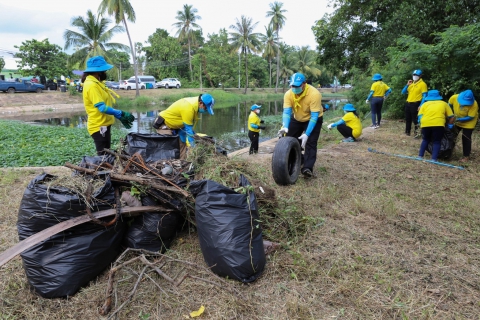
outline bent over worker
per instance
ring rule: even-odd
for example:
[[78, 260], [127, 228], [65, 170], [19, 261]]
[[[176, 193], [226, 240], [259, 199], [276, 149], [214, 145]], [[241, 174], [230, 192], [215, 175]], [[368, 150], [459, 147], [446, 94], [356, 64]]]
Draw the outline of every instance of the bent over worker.
[[313, 177], [313, 168], [316, 161], [317, 153], [317, 144], [323, 120], [323, 109], [321, 105], [321, 93], [314, 87], [306, 83], [305, 76], [301, 73], [296, 73], [292, 75], [290, 82], [290, 89], [284, 94], [284, 106], [282, 119], [283, 125], [279, 132], [279, 136], [284, 135], [294, 137], [299, 139], [304, 150], [302, 157], [303, 166], [301, 172], [305, 178]]
[[193, 147], [195, 143], [194, 140], [194, 127], [199, 118], [199, 114], [207, 113], [214, 116], [213, 108], [215, 101], [213, 97], [207, 93], [205, 94], [201, 94], [197, 97], [189, 97], [178, 100], [171, 105], [165, 110], [161, 112], [154, 122], [153, 126], [159, 134], [170, 135], [178, 134], [180, 141], [180, 159], [185, 159], [187, 154], [187, 145]]

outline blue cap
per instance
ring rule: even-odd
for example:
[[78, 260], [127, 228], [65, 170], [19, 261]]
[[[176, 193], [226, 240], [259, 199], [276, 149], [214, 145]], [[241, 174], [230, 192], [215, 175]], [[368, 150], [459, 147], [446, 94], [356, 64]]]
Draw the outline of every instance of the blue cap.
[[96, 56], [89, 59], [88, 58], [87, 64], [87, 68], [82, 72], [101, 72], [109, 70], [114, 67], [113, 66], [113, 65], [108, 64], [105, 60], [103, 56]]
[[474, 104], [475, 100], [474, 96], [472, 91], [468, 89], [460, 93], [457, 98], [458, 103], [461, 105], [469, 106]]
[[324, 108], [327, 110], [329, 110], [330, 106], [327, 104], [325, 104]]
[[382, 80], [382, 78], [381, 74], [378, 73], [373, 75], [372, 80], [376, 81], [381, 80]]
[[438, 90], [429, 90], [425, 99], [425, 101], [429, 101], [442, 100], [442, 96], [440, 94]]
[[257, 109], [260, 109], [262, 107], [260, 106], [259, 106], [255, 104], [251, 106], [251, 111], [253, 111]]
[[214, 115], [213, 108], [215, 101], [213, 97], [210, 94], [206, 93], [201, 95], [201, 99], [203, 103], [206, 107], [208, 112], [210, 115]]
[[415, 70], [414, 70], [412, 74], [413, 75], [422, 76], [423, 72], [419, 69]]
[[305, 76], [301, 73], [296, 73], [292, 75], [290, 81], [290, 86], [297, 86], [297, 87], [302, 85], [306, 80]]
[[352, 112], [356, 111], [355, 106], [354, 108], [353, 104], [347, 104], [343, 107], [343, 111]]

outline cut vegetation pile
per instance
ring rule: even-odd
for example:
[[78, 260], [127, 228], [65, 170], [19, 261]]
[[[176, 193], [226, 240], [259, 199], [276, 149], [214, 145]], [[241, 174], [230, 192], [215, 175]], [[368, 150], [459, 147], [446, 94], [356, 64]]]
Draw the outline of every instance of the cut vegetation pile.
[[[187, 278], [179, 287], [173, 286], [155, 273], [149, 273], [139, 278], [144, 266], [141, 262], [134, 262], [116, 276], [117, 306], [127, 299], [135, 287], [133, 298], [117, 315], [119, 319], [184, 319], [204, 305], [205, 309], [200, 319], [329, 319], [333, 318], [424, 319], [476, 319], [480, 313], [480, 231], [479, 132], [474, 132], [472, 159], [463, 171], [423, 162], [367, 152], [368, 147], [385, 152], [413, 156], [417, 154], [420, 141], [402, 135], [404, 123], [389, 121], [376, 130], [365, 129], [362, 139], [357, 143], [336, 144], [341, 138], [335, 130], [321, 133], [318, 156], [314, 170], [317, 177], [310, 180], [300, 178], [295, 185], [283, 187], [275, 185], [271, 173], [270, 153], [228, 160], [204, 156], [200, 148], [190, 157], [199, 163], [198, 176], [230, 184], [235, 181], [238, 172], [245, 173], [259, 196], [261, 187], [269, 195], [259, 202], [264, 239], [281, 243], [281, 248], [268, 255], [264, 273], [258, 280], [248, 285], [226, 279], [225, 291], [214, 284]], [[0, 269], [0, 319], [97, 319], [105, 298], [108, 270], [70, 299], [43, 299], [30, 292], [20, 258], [16, 258]], [[4, 251], [18, 242], [16, 227], [17, 212], [25, 186], [40, 171], [3, 169], [0, 178], [0, 250]], [[205, 267], [195, 228], [188, 228], [177, 236], [166, 256], [177, 265], [197, 266], [191, 275], [214, 281]], [[456, 147], [451, 164], [457, 165], [461, 153], [461, 144]]]

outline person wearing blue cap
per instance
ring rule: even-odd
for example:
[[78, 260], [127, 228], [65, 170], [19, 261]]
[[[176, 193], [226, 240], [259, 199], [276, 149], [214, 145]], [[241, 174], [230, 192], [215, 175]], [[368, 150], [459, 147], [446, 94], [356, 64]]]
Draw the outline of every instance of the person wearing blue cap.
[[113, 65], [108, 64], [102, 56], [96, 56], [87, 60], [87, 66], [82, 75], [83, 91], [83, 99], [85, 108], [88, 118], [87, 125], [87, 129], [94, 141], [95, 147], [98, 155], [104, 154], [103, 150], [111, 148], [111, 126], [115, 121], [115, 119], [119, 119], [126, 129], [131, 129], [135, 117], [128, 112], [118, 110], [113, 108], [116, 102], [114, 95], [118, 96], [111, 90], [106, 87], [104, 82], [107, 77], [106, 71], [112, 69]]
[[249, 128], [248, 136], [251, 142], [249, 154], [254, 154], [258, 153], [259, 142], [259, 138], [260, 130], [264, 130], [266, 127], [263, 125], [264, 121], [260, 119], [259, 115], [261, 106], [255, 104], [250, 107], [251, 111], [248, 120], [248, 130]]
[[478, 120], [478, 105], [473, 94], [472, 90], [466, 90], [458, 94], [456, 94], [450, 97], [448, 104], [452, 107], [455, 118], [455, 132], [460, 133], [462, 130], [462, 139], [463, 157], [458, 161], [463, 162], [468, 161], [471, 153], [472, 138], [472, 134]]
[[321, 105], [321, 93], [314, 87], [306, 83], [305, 76], [301, 73], [294, 73], [290, 80], [290, 89], [284, 94], [284, 101], [282, 121], [283, 126], [278, 133], [279, 137], [285, 135], [300, 139], [302, 149], [304, 149], [304, 154], [302, 154], [302, 162], [303, 166], [301, 172], [305, 178], [309, 178], [313, 176], [313, 168], [316, 161], [317, 153], [317, 143], [319, 138], [323, 120], [323, 109]]
[[380, 127], [381, 117], [381, 112], [383, 105], [384, 101], [392, 91], [390, 87], [382, 81], [383, 77], [378, 73], [372, 77], [373, 83], [371, 87], [370, 92], [366, 100], [366, 104], [370, 103], [371, 111], [371, 115], [372, 123], [371, 128], [376, 129]]
[[427, 95], [425, 98], [425, 103], [422, 104], [418, 113], [418, 122], [421, 128], [422, 140], [419, 152], [419, 157], [422, 159], [429, 143], [433, 141], [432, 155], [431, 159], [434, 161], [438, 161], [438, 157], [441, 147], [441, 141], [443, 137], [446, 121], [448, 118], [448, 128], [453, 129], [454, 116], [450, 107], [446, 102], [442, 101], [442, 97], [438, 90], [429, 90]]
[[423, 103], [428, 91], [427, 85], [422, 78], [423, 74], [422, 70], [417, 69], [413, 71], [412, 76], [412, 80], [408, 80], [407, 84], [402, 90], [402, 94], [407, 94], [407, 100], [405, 106], [405, 122], [406, 120], [405, 135], [410, 136], [411, 132], [411, 128], [412, 122], [414, 125], [414, 137], [417, 138], [419, 137], [418, 123], [418, 111], [420, 107]]
[[214, 115], [213, 107], [215, 103], [214, 99], [210, 94], [206, 93], [205, 94], [201, 94], [197, 97], [193, 97], [183, 98], [175, 102], [166, 109], [160, 113], [154, 122], [153, 126], [159, 134], [168, 135], [178, 135], [180, 140], [180, 159], [185, 159], [187, 155], [187, 146], [193, 147], [195, 145], [194, 136], [195, 135], [194, 128], [201, 114], [209, 113], [207, 114]]
[[339, 132], [344, 136], [343, 142], [354, 142], [361, 136], [363, 127], [360, 119], [353, 104], [346, 104], [343, 108], [345, 115], [338, 121], [327, 126], [329, 130], [332, 128], [336, 127]]

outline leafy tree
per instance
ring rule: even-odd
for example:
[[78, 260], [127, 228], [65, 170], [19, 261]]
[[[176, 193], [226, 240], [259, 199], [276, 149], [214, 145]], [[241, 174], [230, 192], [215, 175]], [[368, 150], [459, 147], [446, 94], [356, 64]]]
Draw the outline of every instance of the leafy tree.
[[53, 78], [59, 75], [70, 75], [70, 71], [67, 67], [67, 54], [63, 52], [61, 47], [55, 44], [50, 44], [48, 39], [41, 41], [34, 39], [30, 40], [26, 40], [21, 46], [14, 46], [19, 52], [14, 56], [21, 59], [17, 63], [20, 73], [24, 76], [30, 76], [42, 75], [48, 78]]
[[283, 80], [283, 92], [285, 92], [286, 86], [287, 82], [288, 83], [287, 79], [294, 73], [293, 70], [295, 66], [295, 62], [293, 56], [294, 48], [285, 44], [286, 43], [282, 43], [279, 45], [280, 57], [281, 57], [280, 66], [278, 77]]
[[0, 72], [1, 72], [5, 65], [5, 61], [2, 56], [1, 58], [0, 56]]
[[260, 34], [252, 32], [258, 23], [252, 23], [252, 19], [246, 17], [242, 15], [240, 20], [236, 19], [236, 24], [229, 27], [235, 31], [230, 33], [230, 37], [229, 39], [235, 52], [239, 49], [244, 56], [245, 62], [245, 74], [246, 78], [245, 85], [245, 89], [244, 93], [246, 94], [248, 85], [248, 53], [257, 53], [261, 45], [259, 38]]
[[201, 27], [195, 22], [201, 19], [201, 17], [197, 15], [198, 10], [191, 5], [185, 4], [183, 7], [183, 11], [177, 11], [176, 19], [180, 21], [173, 24], [177, 29], [176, 35], [180, 38], [178, 40], [187, 39], [188, 47], [188, 56], [190, 72], [190, 78], [193, 82], [193, 77], [191, 61], [191, 43], [193, 36], [193, 30]]
[[[249, 74], [254, 80], [255, 78], [254, 85], [256, 87], [266, 87], [268, 84], [268, 70], [267, 66], [268, 62], [260, 56], [254, 55], [250, 55], [249, 58], [250, 63], [249, 64]], [[251, 85], [253, 80], [250, 80]]]
[[[132, 57], [133, 61], [137, 61], [134, 48], [128, 28], [127, 20], [133, 23], [135, 22], [136, 18], [135, 12], [132, 6], [128, 0], [100, 0], [102, 1], [99, 6], [99, 12], [103, 13], [107, 12], [109, 15], [113, 15], [115, 19], [115, 23], [120, 24], [118, 23], [123, 22], [129, 40]], [[138, 71], [137, 64], [134, 64], [135, 72], [135, 79], [138, 83]], [[140, 95], [138, 86], [136, 86], [136, 98]]]
[[74, 47], [78, 49], [69, 57], [68, 62], [70, 67], [76, 64], [82, 69], [86, 68], [86, 63], [88, 59], [94, 56], [100, 55], [104, 56], [106, 60], [110, 62], [112, 58], [108, 53], [108, 49], [128, 50], [128, 47], [122, 44], [109, 42], [115, 34], [125, 31], [123, 27], [117, 25], [110, 29], [108, 29], [108, 25], [112, 22], [109, 19], [94, 15], [91, 10], [87, 10], [87, 17], [78, 16], [71, 19], [71, 26], [76, 27], [80, 30], [79, 32], [67, 29], [64, 33], [64, 38], [66, 42], [64, 48], [67, 49]]
[[[271, 17], [270, 24], [273, 28], [276, 33], [277, 37], [277, 43], [281, 42], [280, 41], [279, 32], [285, 24], [286, 18], [283, 14], [288, 11], [283, 8], [283, 3], [276, 1], [273, 3], [269, 3], [270, 11], [267, 11], [266, 17]], [[277, 50], [277, 73], [276, 71], [277, 76], [276, 80], [275, 93], [277, 93], [279, 77], [280, 72], [279, 71], [280, 66], [278, 62], [280, 61], [280, 50]]]
[[108, 79], [113, 79], [118, 80], [130, 78], [125, 75], [132, 75], [135, 73], [131, 69], [130, 57], [129, 54], [123, 51], [119, 51], [114, 49], [108, 50], [108, 54], [111, 58], [110, 63], [116, 66], [107, 72]]
[[162, 29], [156, 29], [155, 33], [149, 36], [147, 42], [150, 45], [145, 45], [143, 49], [145, 53], [146, 63], [146, 69], [147, 73], [152, 75], [159, 79], [166, 77], [177, 77], [178, 73], [177, 68], [179, 64], [184, 64], [188, 63], [188, 59], [183, 59], [182, 54], [182, 49], [180, 44], [176, 38], [170, 36], [166, 30]]
[[265, 27], [265, 34], [260, 35], [260, 40], [262, 41], [263, 45], [263, 54], [262, 56], [267, 59], [269, 66], [269, 87], [271, 87], [272, 71], [272, 59], [274, 58], [278, 51], [278, 47], [273, 28], [272, 26], [267, 26], [269, 27]]
[[321, 71], [316, 63], [316, 56], [314, 51], [310, 50], [308, 46], [303, 46], [296, 52], [294, 56], [295, 60], [295, 69], [302, 73], [307, 77], [313, 78], [321, 75]]

